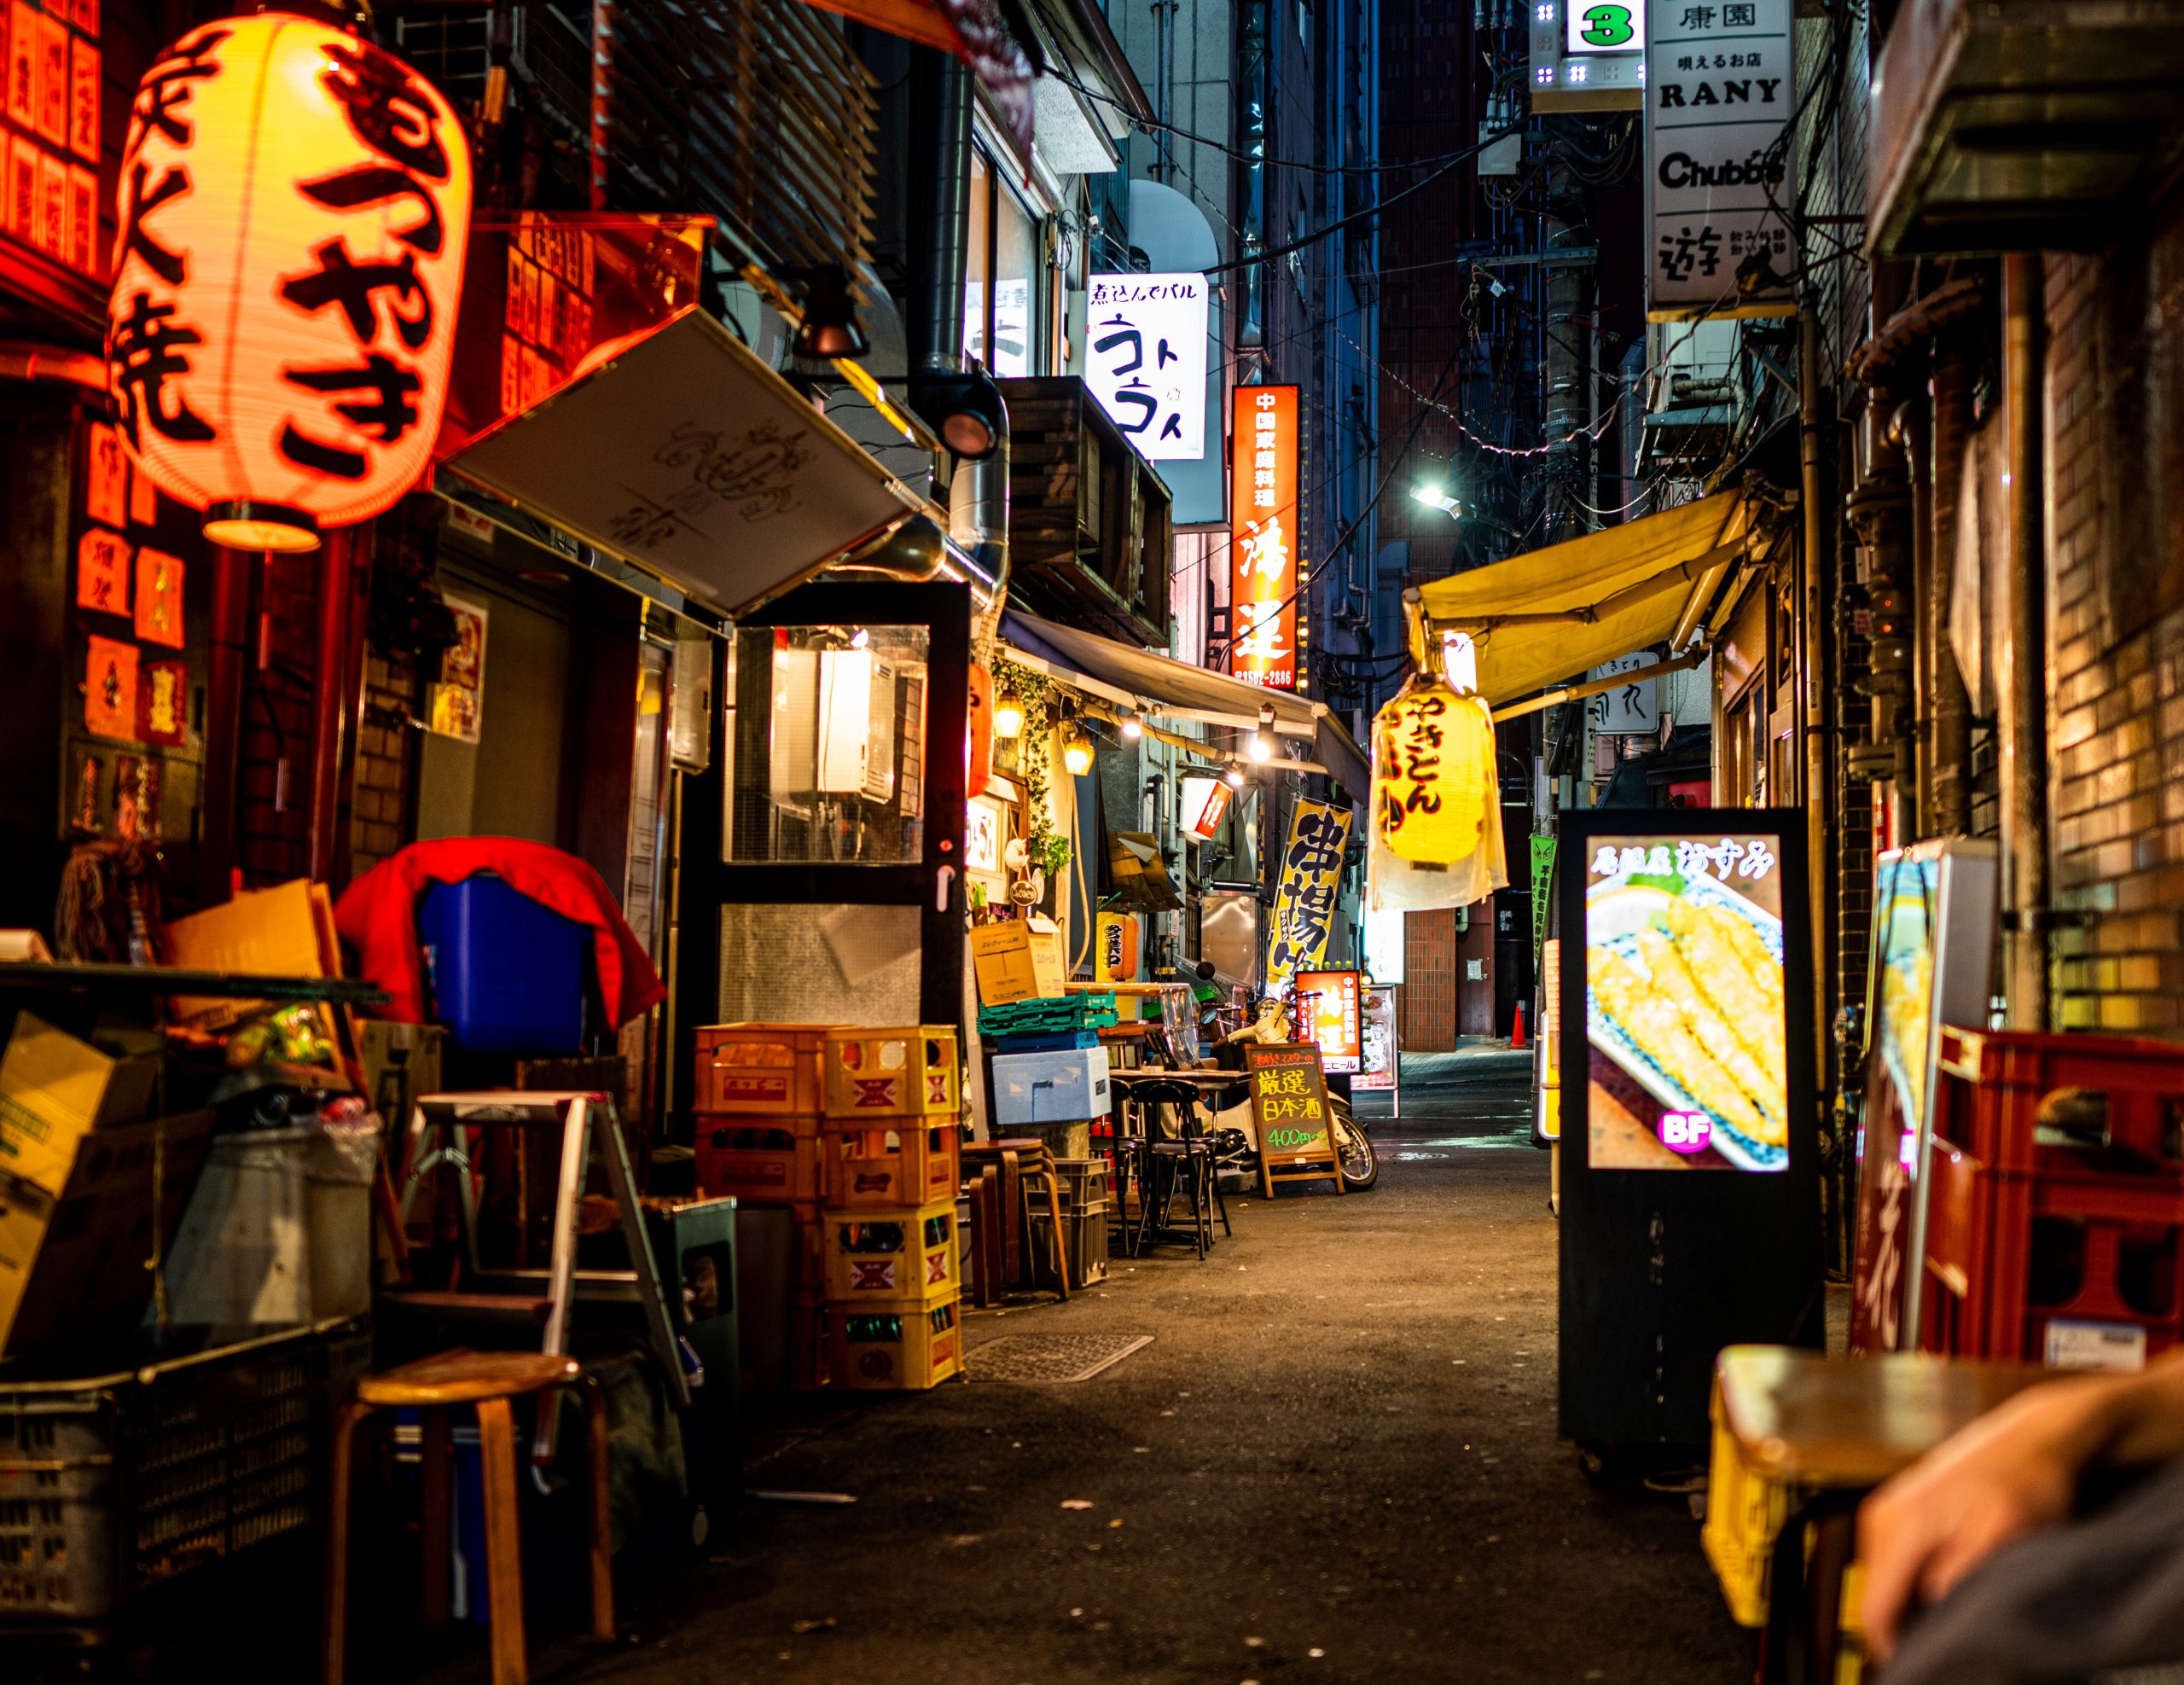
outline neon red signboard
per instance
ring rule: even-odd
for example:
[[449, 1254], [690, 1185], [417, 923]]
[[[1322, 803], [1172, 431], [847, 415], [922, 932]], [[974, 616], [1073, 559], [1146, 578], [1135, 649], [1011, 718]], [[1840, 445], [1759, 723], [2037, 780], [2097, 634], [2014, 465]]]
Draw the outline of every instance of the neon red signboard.
[[1293, 386], [1238, 387], [1233, 394], [1231, 444], [1232, 503], [1230, 670], [1234, 676], [1263, 687], [1292, 690], [1298, 688], [1298, 590], [1301, 578], [1298, 540], [1299, 389]]

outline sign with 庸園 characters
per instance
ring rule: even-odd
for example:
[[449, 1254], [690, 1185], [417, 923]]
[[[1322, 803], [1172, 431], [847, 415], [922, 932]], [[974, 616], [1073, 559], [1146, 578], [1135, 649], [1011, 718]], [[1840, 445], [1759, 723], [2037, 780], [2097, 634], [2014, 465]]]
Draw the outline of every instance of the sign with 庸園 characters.
[[1271, 1199], [1277, 1182], [1333, 1180], [1338, 1193], [1346, 1192], [1342, 1181], [1319, 1049], [1312, 1043], [1246, 1044], [1246, 1070], [1250, 1073], [1252, 1118], [1259, 1140], [1262, 1191]]

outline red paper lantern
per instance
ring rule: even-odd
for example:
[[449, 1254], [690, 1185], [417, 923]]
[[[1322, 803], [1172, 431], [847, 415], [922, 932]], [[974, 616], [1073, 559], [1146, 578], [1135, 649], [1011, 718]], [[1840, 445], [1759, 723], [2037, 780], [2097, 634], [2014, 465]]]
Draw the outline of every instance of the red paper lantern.
[[989, 669], [973, 661], [967, 669], [968, 691], [967, 710], [967, 796], [973, 798], [984, 793], [990, 785], [992, 770], [993, 706], [993, 683]]
[[415, 484], [427, 467], [446, 392], [470, 211], [471, 167], [467, 139], [450, 104], [425, 78], [389, 53], [319, 22], [274, 13], [215, 22], [184, 35], [148, 70], [136, 95], [122, 164], [107, 346], [110, 381], [123, 431], [142, 468], [162, 491], [204, 513], [206, 537], [236, 549], [298, 550], [316, 547], [320, 529], [361, 521], [386, 508]]

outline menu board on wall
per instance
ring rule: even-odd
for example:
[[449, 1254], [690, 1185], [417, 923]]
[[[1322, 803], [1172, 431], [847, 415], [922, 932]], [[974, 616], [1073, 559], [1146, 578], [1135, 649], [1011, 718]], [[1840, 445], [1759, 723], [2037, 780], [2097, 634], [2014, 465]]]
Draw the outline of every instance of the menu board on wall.
[[105, 280], [107, 254], [100, 235], [102, 55], [97, 0], [13, 0], [0, 8], [0, 38], [3, 38], [8, 97], [0, 111], [0, 166], [4, 166], [4, 189], [0, 190], [0, 228], [9, 243], [32, 251], [95, 285]]

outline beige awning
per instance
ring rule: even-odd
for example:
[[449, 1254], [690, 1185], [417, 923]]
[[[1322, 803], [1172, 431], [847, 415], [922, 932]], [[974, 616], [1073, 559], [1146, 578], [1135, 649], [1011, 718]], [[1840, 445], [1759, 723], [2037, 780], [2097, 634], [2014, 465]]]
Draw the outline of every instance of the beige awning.
[[1425, 608], [1435, 629], [1469, 631], [1477, 643], [1478, 690], [1492, 703], [1507, 701], [1649, 646], [1689, 636], [1695, 619], [1729, 567], [1743, 556], [1751, 532], [1750, 510], [1740, 491], [1719, 494], [1575, 539], [1426, 584], [1421, 588]]
[[1002, 636], [1015, 648], [1089, 678], [1111, 692], [1113, 700], [1150, 713], [1245, 730], [1257, 726], [1262, 709], [1272, 709], [1275, 735], [1311, 742], [1317, 766], [1362, 799], [1370, 786], [1366, 755], [1328, 705], [1294, 693], [1269, 689], [1011, 607], [1002, 620]]

